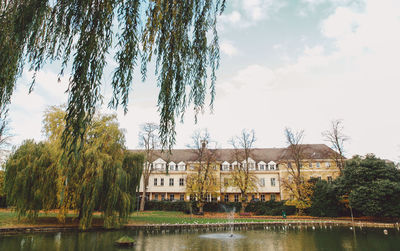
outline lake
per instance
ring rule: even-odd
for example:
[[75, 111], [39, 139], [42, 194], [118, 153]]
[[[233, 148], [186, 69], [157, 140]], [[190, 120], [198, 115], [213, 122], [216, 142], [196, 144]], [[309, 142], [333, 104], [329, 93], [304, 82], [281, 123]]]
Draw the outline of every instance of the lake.
[[[388, 229], [388, 235], [383, 234], [383, 229], [363, 228], [357, 228], [355, 233], [347, 227], [313, 226], [304, 227], [294, 226], [271, 226], [258, 229], [226, 231], [219, 232], [200, 229], [177, 232], [173, 231], [152, 231], [154, 232], [121, 230], [115, 231], [75, 232], [40, 233], [0, 236], [0, 250], [11, 251], [17, 250], [30, 251], [56, 250], [60, 251], [79, 250], [86, 251], [133, 250], [150, 251], [175, 250], [199, 250], [216, 251], [235, 250], [239, 251], [252, 250], [273, 250], [292, 251], [305, 250], [309, 251], [318, 250], [400, 250], [400, 232], [395, 229]], [[118, 248], [114, 245], [114, 241], [125, 235], [134, 238], [137, 242], [133, 248], [127, 249]]]

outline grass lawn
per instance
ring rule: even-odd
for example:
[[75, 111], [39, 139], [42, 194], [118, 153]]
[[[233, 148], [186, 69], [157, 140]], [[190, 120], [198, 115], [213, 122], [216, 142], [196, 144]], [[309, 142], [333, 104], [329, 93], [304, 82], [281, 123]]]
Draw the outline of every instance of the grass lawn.
[[[231, 221], [227, 219], [228, 215], [221, 214], [217, 217], [197, 216], [193, 216], [180, 212], [154, 211], [148, 211], [144, 212], [135, 212], [129, 217], [128, 222], [129, 225], [142, 224], [197, 224], [220, 223], [226, 223]], [[17, 214], [10, 210], [0, 210], [0, 228], [34, 226], [66, 226], [77, 225], [78, 221], [74, 218], [75, 214], [67, 214], [66, 224], [59, 223], [57, 219], [57, 212], [44, 213], [40, 213], [38, 219], [34, 222], [25, 218], [18, 220]], [[237, 218], [233, 222], [260, 222], [271, 221], [271, 219]], [[93, 225], [102, 225], [102, 220], [100, 214], [95, 214], [93, 221]]]
[[[219, 223], [227, 223], [231, 221], [226, 217], [229, 215], [224, 216], [223, 214], [221, 218], [210, 217], [204, 216], [205, 217], [199, 216], [193, 216], [180, 212], [155, 211], [148, 211], [144, 212], [134, 213], [129, 217], [128, 224], [196, 224]], [[237, 222], [262, 222], [271, 221], [271, 219], [261, 219], [241, 218], [237, 218], [232, 221]]]

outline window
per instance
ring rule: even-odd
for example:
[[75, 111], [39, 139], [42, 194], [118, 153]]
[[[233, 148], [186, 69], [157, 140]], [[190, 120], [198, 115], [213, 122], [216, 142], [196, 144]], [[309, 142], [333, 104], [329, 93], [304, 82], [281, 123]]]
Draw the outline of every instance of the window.
[[212, 198], [212, 202], [217, 202], [217, 197], [213, 196]]
[[249, 163], [249, 170], [255, 170], [255, 164], [253, 163]]
[[265, 201], [265, 195], [263, 194], [261, 194], [261, 201]]
[[276, 194], [271, 194], [270, 199], [271, 201], [275, 201], [276, 199]]
[[261, 171], [265, 170], [265, 164], [260, 164], [259, 166], [259, 170], [263, 170]]
[[207, 202], [211, 202], [211, 194], [207, 194], [206, 200]]
[[190, 165], [190, 170], [195, 170], [195, 166], [194, 165]]
[[158, 200], [158, 194], [155, 194], [155, 198], [153, 199]]
[[328, 183], [331, 183], [332, 182], [332, 178], [333, 177], [329, 176], [327, 178]]
[[169, 170], [173, 170], [172, 171], [176, 170], [176, 164], [174, 162], [170, 162], [169, 165]]
[[260, 181], [260, 186], [263, 187], [265, 186], [265, 178], [261, 178]]
[[161, 178], [160, 181], [160, 186], [164, 186], [164, 178]]
[[290, 161], [288, 164], [288, 168], [292, 168], [292, 165]]
[[174, 199], [174, 194], [170, 194], [170, 201], [173, 201]]
[[165, 199], [165, 194], [161, 194], [161, 200], [164, 201]]
[[228, 186], [229, 182], [229, 179], [228, 178], [224, 178], [224, 186]]
[[310, 160], [309, 164], [309, 168], [312, 168], [312, 162]]
[[275, 164], [269, 164], [269, 170], [275, 170]]
[[184, 194], [181, 194], [180, 196], [180, 200], [183, 201], [184, 201]]
[[254, 202], [255, 198], [255, 195], [252, 195], [252, 199]]
[[224, 171], [228, 171], [229, 169], [229, 163], [225, 162], [222, 164], [222, 170]]
[[194, 201], [195, 199], [194, 195], [190, 195], [190, 201]]
[[174, 180], [175, 179], [171, 178], [169, 180], [169, 186], [174, 186]]
[[180, 186], [184, 186], [184, 178], [180, 178], [179, 180], [179, 184]]
[[273, 188], [276, 184], [276, 182], [275, 178], [271, 178], [271, 185]]
[[239, 195], [237, 194], [234, 195], [234, 200], [235, 202], [239, 202]]
[[157, 178], [154, 178], [154, 186], [157, 186]]
[[185, 169], [185, 163], [184, 162], [180, 162], [178, 165], [178, 170], [180, 171], [184, 171]]
[[326, 162], [325, 164], [327, 168], [331, 167], [331, 163], [330, 162]]
[[227, 194], [224, 195], [224, 200], [225, 202], [229, 202], [229, 195]]
[[316, 165], [317, 168], [320, 168], [320, 162], [317, 162]]

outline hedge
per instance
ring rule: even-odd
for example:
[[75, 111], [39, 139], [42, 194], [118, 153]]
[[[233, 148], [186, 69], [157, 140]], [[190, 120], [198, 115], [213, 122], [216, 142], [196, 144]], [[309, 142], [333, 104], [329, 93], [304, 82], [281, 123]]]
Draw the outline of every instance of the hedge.
[[295, 206], [291, 206], [285, 205], [285, 201], [267, 201], [263, 202], [259, 201], [260, 202], [252, 202], [247, 205], [245, 209], [245, 212], [251, 212], [256, 214], [257, 215], [268, 215], [275, 216], [282, 215], [283, 210], [287, 215], [293, 215], [297, 212]]

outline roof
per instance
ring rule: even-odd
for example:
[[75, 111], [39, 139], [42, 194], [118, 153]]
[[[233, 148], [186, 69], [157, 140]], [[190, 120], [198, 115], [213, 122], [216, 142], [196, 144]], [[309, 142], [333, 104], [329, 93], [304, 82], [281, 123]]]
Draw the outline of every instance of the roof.
[[[263, 161], [266, 163], [271, 162], [269, 161], [279, 162], [279, 160], [285, 160], [290, 159], [288, 148], [253, 148], [251, 151], [250, 157], [257, 162]], [[197, 155], [195, 149], [174, 149], [170, 151], [172, 152], [166, 151], [156, 150], [154, 153], [154, 159], [161, 158], [168, 162], [172, 161], [176, 163], [182, 162], [193, 162], [197, 161]], [[305, 159], [329, 159], [335, 151], [330, 148], [324, 144], [303, 144], [304, 150]], [[227, 161], [231, 163], [235, 161], [235, 149], [216, 149], [216, 160], [222, 163], [222, 162]], [[130, 151], [134, 152], [145, 152], [142, 150], [136, 149]]]

